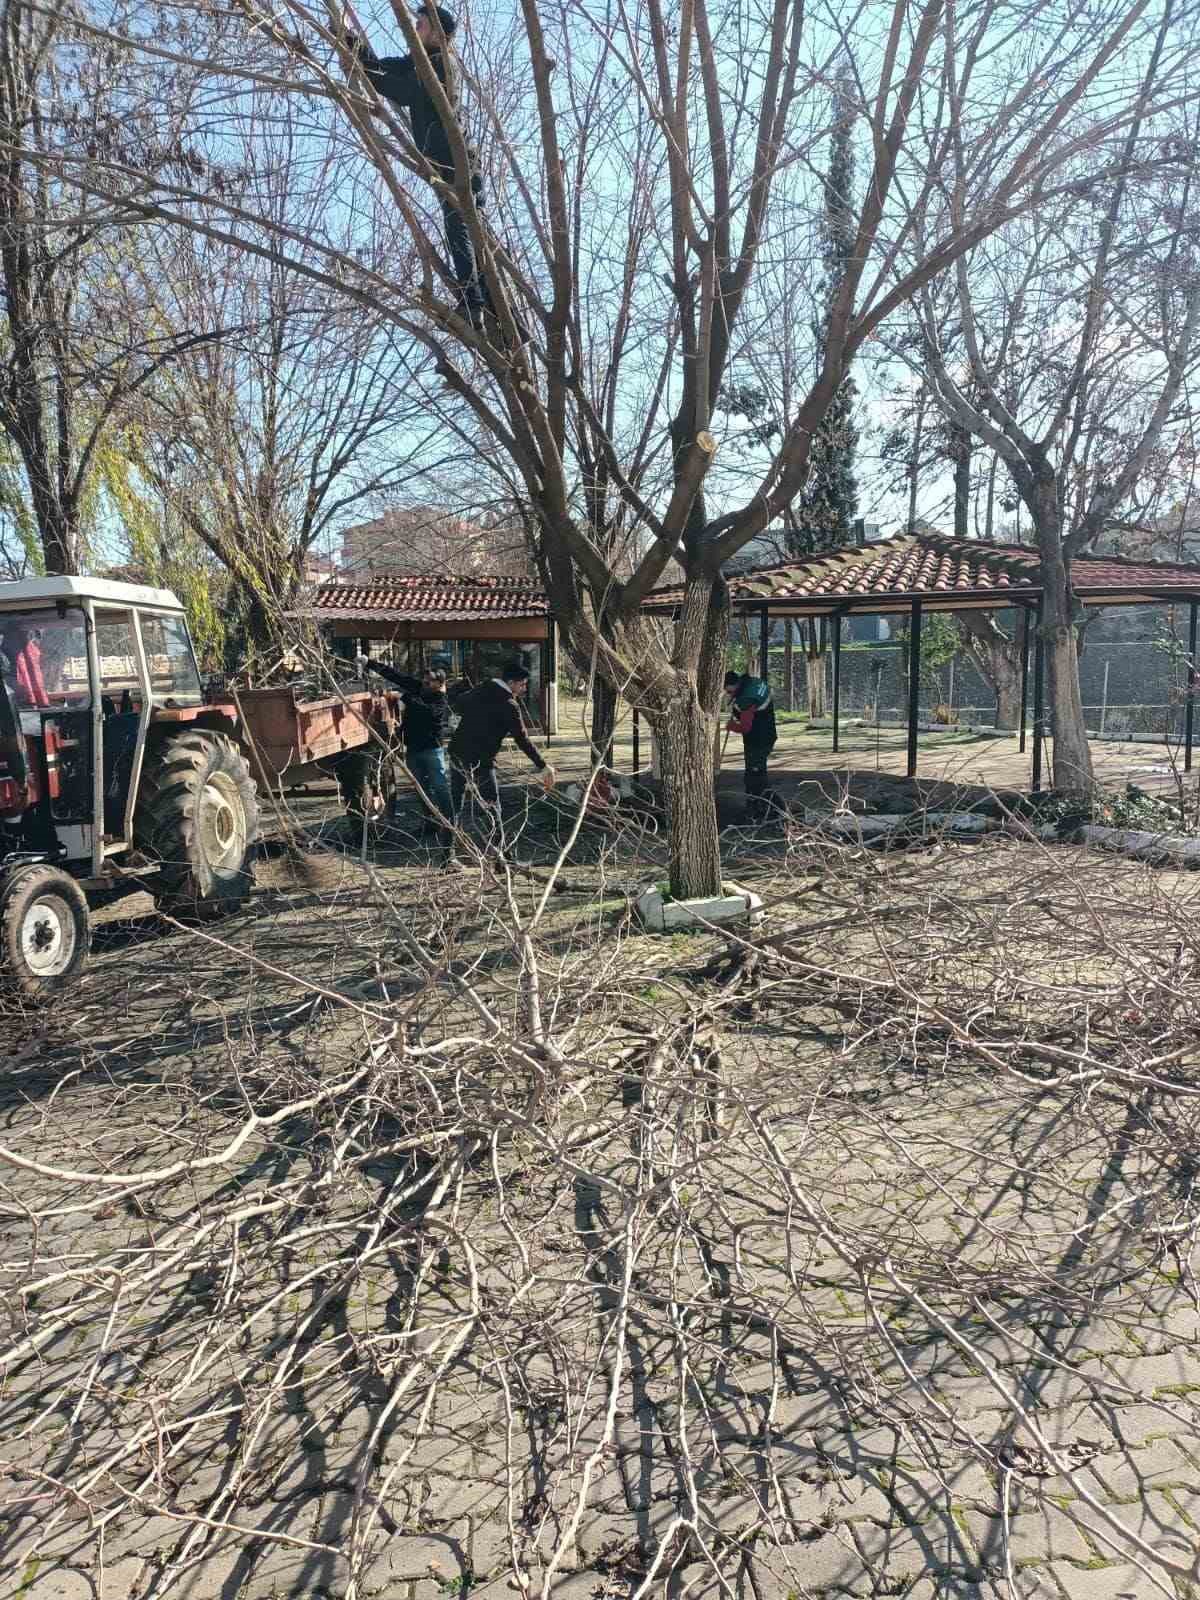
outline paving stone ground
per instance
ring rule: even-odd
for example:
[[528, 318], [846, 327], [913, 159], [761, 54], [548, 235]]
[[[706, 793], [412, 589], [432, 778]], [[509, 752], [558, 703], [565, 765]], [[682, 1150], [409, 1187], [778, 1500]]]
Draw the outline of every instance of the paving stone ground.
[[[727, 1053], [746, 1119], [705, 1156], [705, 1178], [641, 1225], [625, 1360], [609, 1401], [622, 1240], [602, 1183], [656, 1157], [632, 1136], [632, 1108], [579, 1096], [594, 1181], [510, 1162], [526, 1257], [509, 1247], [485, 1166], [471, 1172], [453, 1203], [480, 1260], [485, 1314], [434, 1386], [427, 1379], [469, 1299], [463, 1262], [385, 1252], [327, 1305], [305, 1279], [319, 1262], [304, 1239], [272, 1256], [273, 1298], [254, 1337], [223, 1354], [219, 1387], [237, 1411], [171, 1440], [171, 1472], [156, 1477], [153, 1429], [128, 1465], [97, 1479], [95, 1505], [74, 1504], [58, 1485], [144, 1425], [161, 1371], [217, 1344], [238, 1303], [222, 1304], [228, 1246], [147, 1298], [143, 1328], [108, 1347], [93, 1324], [48, 1346], [0, 1391], [0, 1594], [27, 1600], [266, 1600], [271, 1597], [510, 1600], [524, 1588], [576, 1600], [656, 1595], [786, 1600], [808, 1595], [910, 1595], [915, 1600], [1116, 1600], [1191, 1593], [1155, 1563], [1156, 1552], [1194, 1570], [1200, 1544], [1200, 1322], [1191, 1261], [1161, 1245], [1192, 1204], [1185, 1172], [1197, 1139], [1189, 1106], [1106, 1089], [1050, 1094], [954, 1064], [934, 1038], [886, 1035], [851, 1057], [831, 1054], [837, 994], [814, 988], [811, 1004], [747, 1021]], [[361, 1023], [320, 1013], [304, 986], [275, 974], [305, 946], [310, 973], [374, 995], [386, 978], [364, 944], [379, 915], [371, 890], [354, 876], [314, 897], [288, 889], [229, 932], [256, 969], [255, 988], [196, 935], [111, 935], [75, 1033], [29, 1044], [46, 1062], [10, 1077], [0, 1114], [0, 1142], [51, 1158], [61, 1140], [115, 1160], [169, 1138], [177, 1082], [196, 1095], [187, 1115], [219, 1126], [235, 1071], [274, 1070], [361, 1042]], [[47, 1221], [45, 1249], [139, 1249], [172, 1219], [96, 1209]], [[1067, 998], [1096, 972], [1073, 946], [1070, 915], [1031, 981]], [[306, 1157], [297, 1139], [253, 1145], [240, 1181], [257, 1194]], [[83, 1433], [51, 1391], [55, 1361], [92, 1374]], [[0, 1221], [5, 1288], [18, 1287], [28, 1235], [13, 1204]], [[379, 871], [417, 902], [451, 894], [409, 859]], [[360, 1229], [396, 1177], [381, 1161], [345, 1212]], [[145, 1498], [97, 1531], [94, 1511], [118, 1481]], [[986, 897], [990, 856], [975, 855], [950, 898]], [[986, 916], [1025, 927], [1036, 910], [1002, 894]], [[963, 1011], [997, 986], [982, 965], [962, 982]], [[752, 1131], [754, 1110], [774, 1117], [774, 1154]], [[97, 1118], [99, 1074], [114, 1086], [110, 1125]], [[288, 1355], [299, 1317], [315, 1314], [299, 1360]], [[667, 1001], [642, 972], [650, 1013]], [[686, 1368], [677, 1317], [692, 1318]], [[29, 1177], [22, 1200], [44, 1197]]]

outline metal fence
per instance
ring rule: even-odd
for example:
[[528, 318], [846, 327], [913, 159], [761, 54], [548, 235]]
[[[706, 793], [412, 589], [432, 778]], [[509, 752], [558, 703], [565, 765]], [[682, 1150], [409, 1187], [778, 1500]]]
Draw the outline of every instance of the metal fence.
[[[1094, 736], [1112, 738], [1182, 739], [1186, 677], [1184, 666], [1148, 641], [1101, 643], [1087, 648], [1079, 665], [1087, 726]], [[880, 723], [906, 721], [908, 694], [903, 652], [898, 646], [881, 646], [869, 648], [842, 647], [840, 711], [847, 720], [865, 716], [875, 721], [877, 696]], [[934, 671], [923, 672], [919, 698], [919, 720], [933, 722], [935, 708], [947, 707], [960, 725], [995, 726], [996, 700], [990, 686], [969, 660], [958, 656]], [[773, 646], [770, 659], [770, 678], [777, 708], [789, 709], [784, 652]], [[807, 662], [798, 648], [793, 654], [791, 709], [807, 710]], [[827, 706], [832, 706], [832, 655], [827, 651], [823, 661]], [[1027, 717], [1032, 718], [1032, 673]]]

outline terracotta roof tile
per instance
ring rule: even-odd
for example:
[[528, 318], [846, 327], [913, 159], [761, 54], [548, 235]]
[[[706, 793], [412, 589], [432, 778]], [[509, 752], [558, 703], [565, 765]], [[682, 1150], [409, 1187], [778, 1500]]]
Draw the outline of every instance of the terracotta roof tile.
[[376, 575], [365, 578], [319, 584], [308, 603], [296, 613], [320, 620], [375, 620], [392, 622], [463, 621], [486, 619], [521, 619], [546, 617], [548, 608], [544, 592], [529, 579], [481, 576], [463, 577]]
[[[1040, 587], [1039, 556], [1033, 547], [987, 543], [931, 532], [896, 536], [738, 574], [728, 579], [733, 603], [763, 600], [817, 603], [920, 596], [931, 600], [961, 594], [1035, 594]], [[1074, 587], [1082, 595], [1121, 591], [1132, 593], [1179, 590], [1200, 593], [1200, 568], [1172, 563], [1109, 557], [1077, 557], [1072, 568]], [[658, 607], [677, 603], [682, 591], [674, 587], [655, 592], [651, 602]]]
[[[810, 602], [819, 605], [847, 601], [922, 596], [932, 601], [959, 594], [977, 596], [1035, 595], [1040, 587], [1038, 554], [1032, 547], [961, 540], [934, 531], [892, 537], [734, 575], [728, 581], [734, 603], [760, 600]], [[493, 619], [545, 618], [549, 610], [544, 592], [530, 579], [492, 576], [452, 577], [385, 575], [321, 583], [298, 614], [314, 618], [398, 622], [448, 622]], [[1080, 596], [1183, 592], [1200, 595], [1200, 568], [1174, 563], [1106, 556], [1075, 558], [1072, 580]], [[664, 609], [678, 603], [682, 591], [675, 586], [655, 592], [649, 603]]]

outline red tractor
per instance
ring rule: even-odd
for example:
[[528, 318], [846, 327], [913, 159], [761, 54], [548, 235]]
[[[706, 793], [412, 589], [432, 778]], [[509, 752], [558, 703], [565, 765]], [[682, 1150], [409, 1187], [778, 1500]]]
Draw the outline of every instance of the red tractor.
[[135, 887], [149, 887], [162, 908], [180, 916], [212, 917], [240, 906], [250, 892], [253, 848], [258, 832], [257, 790], [241, 745], [236, 703], [206, 703], [182, 605], [169, 591], [88, 578], [55, 577], [0, 585], [0, 979], [30, 994], [50, 994], [78, 976], [90, 945], [89, 898]]

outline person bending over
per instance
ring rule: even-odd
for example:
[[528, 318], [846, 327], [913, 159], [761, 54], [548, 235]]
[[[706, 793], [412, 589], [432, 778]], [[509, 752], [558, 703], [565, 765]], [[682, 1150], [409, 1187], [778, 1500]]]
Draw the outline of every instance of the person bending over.
[[776, 720], [769, 685], [761, 679], [731, 671], [724, 678], [724, 691], [730, 702], [729, 731], [742, 734], [744, 759], [744, 783], [747, 800], [747, 817], [760, 822], [766, 816], [767, 762], [777, 740]]

